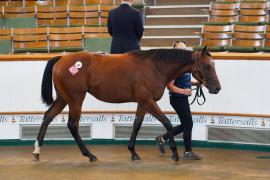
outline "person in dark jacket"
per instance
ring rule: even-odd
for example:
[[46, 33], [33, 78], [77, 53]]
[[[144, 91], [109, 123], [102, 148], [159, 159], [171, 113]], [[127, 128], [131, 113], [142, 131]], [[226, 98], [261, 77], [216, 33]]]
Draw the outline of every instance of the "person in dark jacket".
[[131, 7], [131, 5], [134, 0], [122, 0], [122, 2], [119, 7], [113, 9], [109, 11], [109, 15], [107, 25], [108, 31], [111, 36], [112, 36], [111, 53], [114, 54], [118, 54], [127, 52], [135, 50], [140, 50], [140, 43], [139, 43], [143, 35], [144, 28], [143, 25], [142, 17], [140, 12], [134, 8]]
[[[192, 130], [193, 126], [192, 115], [190, 109], [188, 98], [191, 94], [191, 86], [197, 84], [197, 81], [191, 81], [191, 73], [185, 73], [185, 74], [171, 81], [167, 84], [167, 87], [169, 91], [170, 99], [170, 103], [176, 112], [180, 120], [181, 124], [174, 127], [173, 130], [173, 135], [175, 136], [183, 132], [183, 137], [185, 149], [184, 154], [184, 159], [199, 160], [201, 159], [201, 157], [193, 152], [192, 149], [192, 143], [191, 145], [192, 139]], [[160, 153], [163, 154], [165, 153], [164, 146], [165, 142], [169, 139], [169, 137], [167, 133], [166, 134], [156, 137], [156, 141], [159, 147]], [[184, 42], [178, 42], [178, 41], [174, 43], [173, 47], [176, 48], [180, 48], [185, 49], [186, 47]]]

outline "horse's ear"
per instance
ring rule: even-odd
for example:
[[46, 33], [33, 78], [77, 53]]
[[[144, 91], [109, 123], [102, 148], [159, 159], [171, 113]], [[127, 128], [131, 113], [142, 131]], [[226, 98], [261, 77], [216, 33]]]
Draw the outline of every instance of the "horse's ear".
[[202, 55], [205, 55], [208, 50], [208, 47], [206, 46], [204, 46], [202, 50]]

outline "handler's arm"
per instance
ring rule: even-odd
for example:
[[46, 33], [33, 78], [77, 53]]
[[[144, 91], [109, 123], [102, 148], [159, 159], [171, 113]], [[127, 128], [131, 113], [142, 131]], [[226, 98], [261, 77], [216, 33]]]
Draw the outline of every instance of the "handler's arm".
[[174, 93], [188, 95], [186, 96], [191, 95], [191, 89], [186, 89], [180, 88], [174, 85], [174, 80], [170, 81], [167, 85], [168, 90]]

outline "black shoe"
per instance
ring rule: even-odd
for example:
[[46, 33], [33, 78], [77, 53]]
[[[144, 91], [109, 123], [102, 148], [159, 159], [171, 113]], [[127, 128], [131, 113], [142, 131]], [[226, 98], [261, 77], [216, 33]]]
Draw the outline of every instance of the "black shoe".
[[165, 149], [164, 148], [165, 142], [162, 141], [161, 136], [157, 136], [155, 139], [157, 144], [159, 148], [160, 154], [163, 154], [161, 155], [165, 154]]
[[184, 152], [184, 159], [189, 160], [201, 160], [201, 156], [200, 156], [196, 154], [191, 151], [187, 152]]

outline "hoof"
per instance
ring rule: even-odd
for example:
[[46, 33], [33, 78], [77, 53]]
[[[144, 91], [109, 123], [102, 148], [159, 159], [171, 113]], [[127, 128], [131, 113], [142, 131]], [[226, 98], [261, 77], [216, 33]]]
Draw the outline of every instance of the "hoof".
[[134, 161], [139, 160], [141, 160], [139, 156], [138, 155], [134, 155], [134, 157], [133, 155], [131, 159]]
[[179, 156], [177, 155], [173, 155], [171, 156], [172, 160], [177, 161], [175, 162], [179, 161]]
[[35, 153], [33, 153], [33, 160], [35, 161], [39, 161], [39, 156], [40, 158], [39, 154]]
[[89, 158], [89, 161], [92, 162], [97, 161], [97, 158], [94, 156], [93, 156]]
[[160, 155], [164, 155], [165, 153], [165, 147], [164, 149], [165, 142], [162, 142], [161, 137], [162, 136], [159, 136], [155, 138], [156, 144], [157, 144], [159, 149]]

